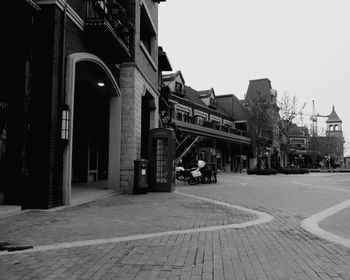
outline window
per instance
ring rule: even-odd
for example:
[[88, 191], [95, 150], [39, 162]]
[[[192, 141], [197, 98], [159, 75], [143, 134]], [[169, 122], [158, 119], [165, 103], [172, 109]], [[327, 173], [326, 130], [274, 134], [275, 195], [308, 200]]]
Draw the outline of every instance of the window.
[[304, 150], [306, 147], [306, 139], [304, 138], [291, 138], [290, 141], [291, 148], [300, 150]]
[[182, 93], [182, 84], [176, 81], [175, 84], [175, 92], [180, 93]]
[[196, 124], [201, 126], [204, 125], [205, 121], [206, 121], [206, 117], [197, 115], [195, 118], [196, 118], [195, 122]]
[[209, 106], [212, 107], [216, 107], [216, 100], [214, 98], [210, 98], [209, 101]]
[[215, 129], [219, 130], [221, 125], [221, 123], [217, 121], [213, 120], [212, 121], [212, 128]]
[[198, 155], [198, 160], [202, 160], [206, 161], [206, 157], [205, 152], [199, 152]]
[[141, 13], [140, 34], [140, 39], [150, 56], [154, 59], [156, 45], [155, 47], [156, 36], [156, 32], [148, 12], [147, 12], [146, 8], [144, 4], [142, 4], [141, 9]]
[[334, 129], [336, 132], [339, 128], [338, 125], [334, 125]]
[[217, 116], [211, 115], [210, 118], [211, 123], [212, 122], [216, 122], [221, 125], [222, 123], [222, 119], [221, 118]]
[[223, 125], [229, 127], [229, 128], [233, 128], [233, 122], [229, 121], [224, 119], [223, 121]]
[[176, 110], [176, 118], [177, 120], [190, 123], [191, 121], [192, 120], [190, 115], [189, 112], [187, 112], [180, 110]]

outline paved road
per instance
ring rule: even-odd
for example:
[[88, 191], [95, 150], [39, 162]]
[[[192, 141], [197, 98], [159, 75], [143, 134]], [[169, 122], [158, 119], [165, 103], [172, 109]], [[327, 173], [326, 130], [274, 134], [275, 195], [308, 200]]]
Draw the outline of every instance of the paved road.
[[237, 204], [255, 208], [264, 208], [273, 213], [295, 217], [301, 219], [309, 216], [350, 198], [350, 174], [325, 174], [291, 175], [260, 176], [252, 175], [235, 175], [221, 174], [219, 177], [219, 183], [216, 188], [209, 185], [198, 185], [195, 187], [179, 187], [178, 190], [197, 194]]
[[[60, 249], [0, 256], [0, 274], [3, 279], [241, 279], [350, 279], [350, 249], [317, 237], [301, 228], [300, 221], [350, 198], [350, 176], [341, 174], [328, 174], [253, 176], [229, 174], [220, 174], [218, 184], [191, 186], [178, 186], [177, 191], [217, 200], [269, 213], [275, 218], [270, 222], [242, 228], [228, 228], [229, 224], [254, 220], [256, 217], [250, 213], [243, 214], [241, 210], [213, 204], [175, 194], [156, 194], [150, 193], [143, 197], [125, 196], [127, 203], [117, 206], [126, 209], [136, 207], [147, 209], [142, 215], [136, 215], [138, 211], [119, 211], [119, 218], [132, 222], [134, 213], [141, 225], [139, 229], [135, 225], [131, 227], [133, 233], [141, 232], [154, 233], [160, 229], [152, 225], [165, 225], [163, 231], [174, 230], [171, 234], [161, 236], [157, 235], [128, 241], [104, 243]], [[82, 227], [87, 229], [89, 223], [94, 227], [103, 227], [108, 221], [105, 213], [112, 213], [114, 209], [99, 213], [107, 205], [114, 205], [114, 199], [121, 199], [117, 197], [79, 208], [66, 209], [63, 218], [72, 219], [71, 230], [79, 217], [100, 217], [101, 225], [88, 219], [81, 219]], [[332, 223], [337, 225], [337, 230], [346, 236], [346, 230], [335, 223], [339, 219], [346, 222], [345, 212], [330, 217], [320, 224], [329, 231], [334, 229]], [[115, 217], [107, 227], [109, 234], [104, 233], [103, 238], [110, 237], [112, 232], [119, 236], [127, 234], [127, 229], [122, 230]], [[63, 234], [58, 234], [64, 222], [58, 220], [56, 231], [60, 241], [66, 241]], [[213, 226], [213, 220], [218, 219], [218, 224], [228, 227], [214, 230], [206, 226]], [[21, 227], [14, 227], [12, 233], [17, 235], [16, 240], [21, 240]], [[10, 227], [11, 220], [0, 220], [0, 233], [3, 227]], [[11, 231], [4, 230], [0, 237], [1, 241], [10, 237]], [[26, 229], [31, 228], [34, 233], [39, 224], [32, 221]], [[156, 219], [147, 219], [147, 211], [158, 214]], [[88, 238], [97, 238], [101, 233], [89, 233]], [[42, 242], [42, 238], [37, 238], [37, 244], [51, 244], [51, 241]], [[201, 222], [195, 227], [193, 221], [197, 215]], [[183, 232], [175, 230], [188, 228], [194, 231]], [[15, 218], [25, 226], [25, 219], [21, 221], [20, 216]], [[75, 240], [87, 239], [79, 235]], [[181, 215], [170, 215], [174, 210]], [[50, 220], [45, 212], [45, 221]], [[49, 230], [47, 236], [53, 235]], [[87, 210], [92, 215], [86, 215]], [[198, 232], [198, 227], [204, 231]], [[147, 221], [142, 223], [143, 217]]]

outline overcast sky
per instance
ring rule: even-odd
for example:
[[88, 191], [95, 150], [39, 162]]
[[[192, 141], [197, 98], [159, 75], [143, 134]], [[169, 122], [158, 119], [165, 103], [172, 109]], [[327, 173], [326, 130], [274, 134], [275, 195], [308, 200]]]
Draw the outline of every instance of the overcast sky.
[[[334, 104], [337, 113], [343, 122], [343, 130], [346, 142], [350, 140], [350, 0], [179, 0], [168, 0], [159, 4], [159, 43], [167, 54], [174, 71], [181, 70], [187, 85], [197, 90], [203, 90], [213, 87], [216, 95], [234, 93], [238, 98], [243, 99], [248, 87], [249, 80], [254, 79], [267, 78], [271, 80], [272, 87], [277, 90], [279, 98], [286, 92], [291, 96], [296, 96], [300, 104], [307, 103], [304, 111], [307, 125], [311, 125], [309, 118], [312, 111], [312, 100], [314, 100], [317, 113], [324, 115], [330, 114]], [[325, 118], [318, 118], [318, 128], [325, 127]], [[350, 148], [345, 153], [350, 155]]]

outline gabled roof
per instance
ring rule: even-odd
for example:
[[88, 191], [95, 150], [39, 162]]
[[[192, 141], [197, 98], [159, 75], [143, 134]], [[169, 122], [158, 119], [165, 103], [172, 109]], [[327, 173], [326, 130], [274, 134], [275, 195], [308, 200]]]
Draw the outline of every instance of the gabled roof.
[[199, 92], [188, 86], [185, 86], [186, 98], [193, 102], [203, 106], [207, 106], [206, 105], [201, 99], [199, 96]]
[[163, 74], [162, 77], [163, 81], [170, 81], [174, 80], [177, 76], [181, 76], [180, 77], [182, 80], [184, 85], [185, 83], [185, 81], [182, 75], [181, 71], [177, 71], [173, 73]]
[[214, 95], [214, 99], [215, 97], [215, 93], [213, 88], [211, 88], [208, 90], [197, 91], [198, 94], [200, 98], [207, 98], [211, 96], [212, 95]]
[[[214, 90], [212, 88], [208, 90], [204, 91], [198, 91], [188, 86], [185, 86], [185, 89], [186, 93], [185, 98], [194, 103], [205, 107], [209, 110], [213, 111], [213, 109], [209, 108], [202, 100], [200, 96], [202, 94], [205, 92], [213, 92], [214, 94]], [[225, 111], [218, 107], [214, 111], [227, 116], [230, 117]]]
[[328, 122], [342, 122], [339, 117], [335, 111], [335, 109], [334, 105], [333, 105], [331, 114], [329, 116], [327, 120], [325, 121]]

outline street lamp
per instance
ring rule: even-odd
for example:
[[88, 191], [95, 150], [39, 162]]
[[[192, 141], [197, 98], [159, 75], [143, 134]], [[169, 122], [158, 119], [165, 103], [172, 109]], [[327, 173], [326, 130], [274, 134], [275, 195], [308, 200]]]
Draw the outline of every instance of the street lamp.
[[62, 106], [62, 110], [61, 129], [61, 139], [64, 144], [68, 144], [69, 136], [69, 126], [70, 116], [69, 105], [65, 104], [63, 104]]

